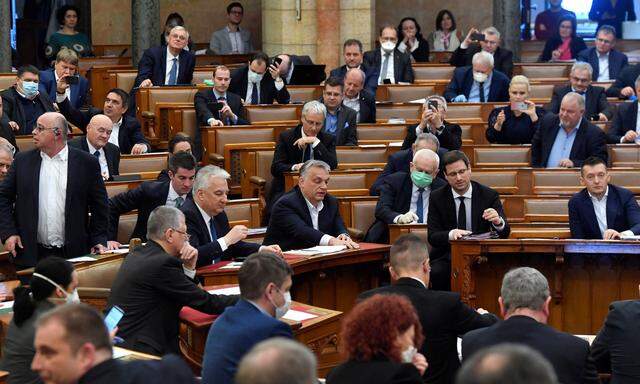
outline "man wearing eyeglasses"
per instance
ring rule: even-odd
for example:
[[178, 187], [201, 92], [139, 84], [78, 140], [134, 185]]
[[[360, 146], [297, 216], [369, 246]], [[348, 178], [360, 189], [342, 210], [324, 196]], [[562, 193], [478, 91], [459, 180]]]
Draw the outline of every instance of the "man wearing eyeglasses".
[[628, 57], [624, 54], [614, 49], [616, 42], [616, 32], [615, 28], [607, 25], [602, 25], [598, 30], [596, 36], [595, 47], [589, 48], [580, 52], [578, 56], [578, 61], [583, 61], [588, 63], [593, 67], [592, 81], [605, 82], [617, 79], [623, 68], [628, 65]]
[[470, 161], [462, 151], [457, 150], [446, 153], [443, 157], [445, 175], [449, 185], [431, 192], [429, 199], [429, 208], [427, 221], [428, 233], [428, 242], [432, 246], [431, 259], [431, 280], [432, 288], [436, 290], [450, 290], [451, 261], [450, 254], [451, 250], [450, 241], [457, 240], [471, 234], [479, 234], [491, 232], [502, 238], [507, 238], [510, 232], [510, 228], [506, 220], [499, 195], [495, 190], [471, 180]]
[[[494, 26], [483, 29], [481, 33], [477, 28], [471, 28], [465, 39], [461, 44], [454, 52], [450, 60], [450, 64], [457, 67], [463, 67], [472, 65], [473, 56], [480, 51], [484, 51], [490, 54], [494, 57], [494, 69], [501, 72], [511, 79], [513, 68], [513, 53], [505, 48], [500, 47], [501, 36], [499, 31]], [[473, 40], [481, 35], [483, 37], [479, 40]]]
[[249, 30], [239, 28], [243, 18], [243, 7], [241, 3], [237, 2], [232, 2], [227, 7], [227, 13], [228, 21], [227, 25], [223, 28], [214, 32], [211, 37], [210, 42], [209, 49], [212, 53], [217, 55], [236, 54], [245, 54], [254, 51], [251, 41], [251, 34]]
[[81, 136], [69, 141], [69, 145], [94, 155], [99, 161], [102, 175], [104, 180], [113, 180], [113, 176], [119, 174], [120, 151], [118, 147], [108, 141], [112, 132], [112, 122], [110, 118], [102, 114], [97, 114], [92, 117], [86, 129], [87, 132], [86, 136]]

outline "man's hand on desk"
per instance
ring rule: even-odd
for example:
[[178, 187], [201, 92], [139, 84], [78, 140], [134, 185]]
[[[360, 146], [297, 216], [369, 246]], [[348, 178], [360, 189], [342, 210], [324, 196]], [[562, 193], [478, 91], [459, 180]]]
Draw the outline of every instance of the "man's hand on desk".
[[14, 236], [11, 236], [5, 241], [4, 246], [5, 250], [9, 251], [14, 257], [16, 257], [17, 251], [16, 246], [23, 250], [23, 246], [21, 242], [21, 237], [18, 235], [12, 235]]
[[91, 249], [91, 253], [94, 254], [101, 254], [106, 252], [108, 248], [101, 244], [97, 244]]
[[449, 232], [449, 240], [457, 240], [466, 235], [469, 235], [473, 232], [469, 231], [460, 229], [454, 229]]
[[107, 249], [108, 251], [117, 250], [121, 247], [121, 244], [119, 242], [115, 241], [107, 241]]
[[603, 236], [603, 240], [617, 240], [621, 238], [621, 234], [618, 232], [612, 229], [608, 229], [604, 232]]
[[194, 270], [196, 266], [198, 257], [198, 253], [197, 249], [192, 246], [186, 242], [185, 242], [180, 252], [180, 257], [183, 263], [183, 266], [190, 270]]
[[140, 88], [144, 88], [153, 86], [152, 81], [149, 79], [145, 79], [145, 80], [141, 82], [139, 86]]
[[358, 249], [360, 248], [358, 244], [351, 239], [350, 237], [345, 234], [342, 234], [337, 237], [332, 237], [329, 241], [329, 245], [331, 246], [340, 245], [344, 245], [349, 249]]
[[246, 238], [248, 234], [248, 228], [243, 225], [236, 225], [224, 236], [224, 240], [228, 247]]
[[147, 147], [146, 145], [141, 143], [136, 143], [132, 148], [131, 154], [133, 155], [137, 155], [141, 154], [146, 153], [148, 148]]
[[277, 244], [273, 244], [275, 245], [264, 246], [264, 245], [259, 248], [259, 251], [262, 252], [270, 252], [282, 257], [284, 257], [282, 250]]

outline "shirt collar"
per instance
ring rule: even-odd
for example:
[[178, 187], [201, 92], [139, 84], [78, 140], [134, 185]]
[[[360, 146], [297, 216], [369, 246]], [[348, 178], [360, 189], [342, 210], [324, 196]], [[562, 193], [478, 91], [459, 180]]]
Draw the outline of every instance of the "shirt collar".
[[258, 309], [260, 312], [270, 317], [274, 317], [270, 314], [259, 305], [255, 302], [250, 300], [245, 300], [248, 302]]
[[118, 122], [114, 123], [113, 125], [118, 127], [119, 129], [123, 121], [123, 117], [122, 115]]
[[452, 192], [454, 200], [461, 196], [463, 196], [466, 198], [471, 199], [472, 197], [472, 185], [470, 182], [468, 190], [462, 195], [458, 194], [452, 187]]
[[186, 195], [186, 194], [181, 196], [175, 191], [172, 185], [171, 180], [169, 183], [170, 188], [169, 189], [168, 198], [173, 201], [178, 197], [182, 197], [184, 199]]
[[169, 47], [167, 44], [167, 50], [166, 48], [167, 56], [167, 61], [171, 61], [174, 57], [175, 58], [179, 60], [179, 55], [177, 56], [172, 55], [169, 49]]
[[31, 101], [35, 100], [35, 98], [39, 95], [39, 91], [37, 92], [36, 93], [33, 98], [28, 98], [25, 94], [20, 91], [19, 90], [17, 86], [14, 87], [16, 91], [21, 97]]
[[597, 57], [600, 59], [604, 58], [608, 58], [610, 53], [610, 52], [605, 53], [607, 54], [601, 54], [596, 50]]
[[40, 156], [41, 154], [42, 159], [51, 160], [56, 160], [58, 159], [64, 162], [67, 161], [68, 157], [68, 147], [69, 146], [65, 145], [62, 150], [52, 157], [50, 157], [45, 153], [42, 151], [40, 151]]
[[89, 152], [90, 154], [94, 154], [96, 150], [97, 151], [98, 151], [102, 154], [104, 153], [103, 148], [99, 149], [97, 149], [92, 145], [88, 139], [89, 138], [85, 138], [88, 146]]
[[213, 92], [217, 99], [221, 98], [219, 97], [224, 97], [226, 101], [226, 92], [223, 94], [219, 93], [215, 88], [213, 88]]
[[595, 200], [599, 202], [602, 201], [608, 197], [608, 184], [602, 199], [598, 199], [587, 190], [588, 193], [592, 200]]
[[427, 288], [427, 287], [423, 281], [422, 280], [412, 276], [406, 276], [406, 278], [409, 278], [419, 282], [420, 284], [426, 288]]
[[306, 203], [309, 210], [314, 210], [318, 212], [318, 213], [322, 210], [324, 206], [323, 201], [320, 201], [318, 204], [317, 208], [312, 205], [304, 195], [303, 196], [304, 198]]
[[[576, 133], [582, 122], [582, 118], [572, 129], [569, 133], [570, 134], [571, 134], [575, 131]], [[563, 129], [564, 129], [564, 126], [563, 128], [562, 123], [560, 123], [560, 128]]]
[[[381, 56], [383, 59], [386, 53], [382, 48], [383, 47], [380, 47]], [[393, 56], [395, 50], [394, 48], [394, 51], [390, 52], [390, 57], [394, 57]]]
[[212, 217], [207, 214], [199, 205], [196, 201], [194, 196], [193, 200], [196, 206], [200, 212], [208, 227], [210, 221]]
[[346, 96], [344, 96], [343, 100], [343, 104], [345, 101], [350, 102], [354, 102], [358, 101], [359, 103], [360, 93], [358, 93], [355, 98], [350, 98]]

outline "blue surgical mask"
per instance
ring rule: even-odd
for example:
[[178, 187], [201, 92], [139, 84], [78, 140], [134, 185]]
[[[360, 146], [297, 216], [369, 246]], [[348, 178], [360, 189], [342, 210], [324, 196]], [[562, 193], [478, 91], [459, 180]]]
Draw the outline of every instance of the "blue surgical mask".
[[22, 84], [22, 88], [26, 97], [30, 98], [33, 97], [38, 94], [38, 83], [31, 81], [23, 81]]
[[248, 74], [248, 78], [249, 82], [255, 83], [259, 83], [262, 81], [264, 74], [259, 74], [249, 69]]

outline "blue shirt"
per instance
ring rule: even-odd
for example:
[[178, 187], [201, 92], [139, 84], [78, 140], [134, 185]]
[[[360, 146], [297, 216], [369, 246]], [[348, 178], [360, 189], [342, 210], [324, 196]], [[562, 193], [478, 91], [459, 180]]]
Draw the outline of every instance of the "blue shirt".
[[325, 124], [324, 131], [334, 136], [336, 135], [337, 125], [337, 111], [335, 115], [327, 112], [325, 120]]
[[573, 144], [579, 128], [581, 121], [568, 134], [561, 124], [550, 153], [546, 166], [547, 168], [558, 167], [560, 160], [565, 159], [569, 159]]
[[[480, 102], [480, 98], [479, 83], [474, 80], [471, 88], [469, 93], [468, 102]], [[483, 84], [485, 100], [485, 102], [489, 102], [489, 95], [492, 77], [491, 73]]]

